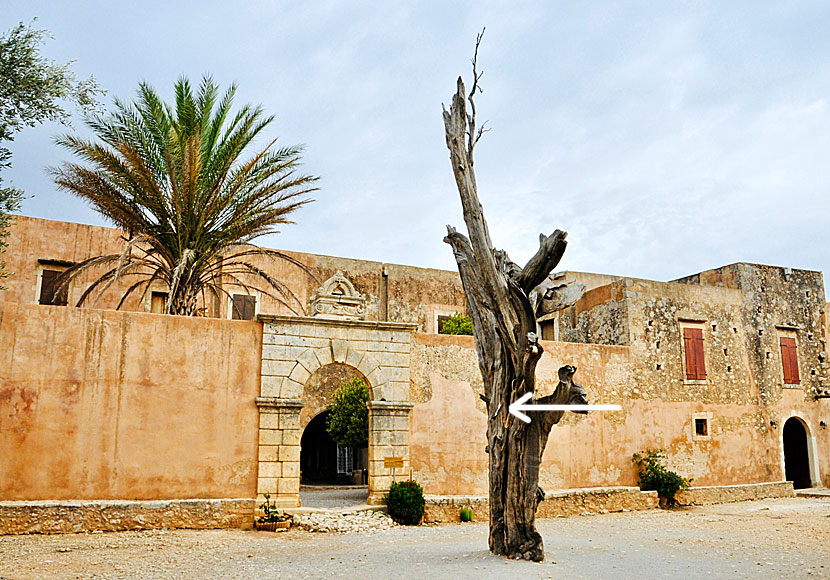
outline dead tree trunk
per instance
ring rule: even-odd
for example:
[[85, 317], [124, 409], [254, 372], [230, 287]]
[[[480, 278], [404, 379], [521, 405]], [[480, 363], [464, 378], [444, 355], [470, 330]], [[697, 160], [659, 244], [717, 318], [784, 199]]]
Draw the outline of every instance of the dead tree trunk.
[[[564, 254], [566, 233], [558, 230], [549, 236], [541, 235], [539, 250], [522, 269], [510, 260], [506, 253], [494, 249], [478, 196], [473, 161], [473, 149], [484, 131], [476, 126], [474, 98], [480, 76], [473, 58], [473, 86], [468, 95], [460, 76], [450, 110], [443, 113], [447, 144], [470, 238], [450, 227], [444, 241], [452, 246], [467, 299], [469, 315], [472, 321], [488, 416], [489, 486], [490, 529], [489, 544], [491, 552], [513, 558], [540, 561], [544, 558], [543, 541], [535, 526], [535, 511], [544, 494], [538, 487], [539, 467], [542, 453], [551, 428], [562, 414], [538, 414], [529, 425], [508, 413], [508, 406], [522, 395], [535, 390], [535, 368], [543, 353], [536, 334], [536, 317], [545, 302], [551, 302], [553, 281], [548, 276]], [[481, 36], [476, 43], [476, 55]]]

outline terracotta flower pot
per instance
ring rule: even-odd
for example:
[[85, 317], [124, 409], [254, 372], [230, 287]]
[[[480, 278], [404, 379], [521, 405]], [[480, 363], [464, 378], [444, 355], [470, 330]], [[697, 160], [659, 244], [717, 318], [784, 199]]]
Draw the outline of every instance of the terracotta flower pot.
[[292, 523], [288, 520], [284, 521], [274, 522], [255, 522], [255, 526], [257, 530], [264, 531], [275, 531], [285, 529], [289, 529], [291, 524]]

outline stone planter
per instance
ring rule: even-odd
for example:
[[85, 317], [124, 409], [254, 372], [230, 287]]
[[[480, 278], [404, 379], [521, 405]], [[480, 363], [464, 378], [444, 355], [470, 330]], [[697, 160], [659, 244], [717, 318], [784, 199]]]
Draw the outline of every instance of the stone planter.
[[273, 522], [255, 522], [255, 529], [262, 531], [280, 531], [289, 529], [291, 525], [290, 519], [285, 521]]

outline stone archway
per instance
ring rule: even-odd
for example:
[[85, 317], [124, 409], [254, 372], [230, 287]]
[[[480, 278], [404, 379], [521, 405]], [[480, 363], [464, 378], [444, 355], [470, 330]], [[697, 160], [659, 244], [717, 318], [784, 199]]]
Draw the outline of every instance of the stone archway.
[[264, 323], [261, 376], [261, 392], [256, 404], [260, 408], [258, 498], [269, 492], [280, 507], [299, 507], [300, 469], [300, 447], [303, 421], [309, 421], [319, 402], [305, 400], [309, 381], [318, 370], [329, 365], [342, 365], [354, 369], [363, 377], [370, 389], [369, 416], [368, 485], [369, 503], [379, 503], [392, 481], [392, 469], [385, 467], [384, 458], [400, 457], [405, 465], [397, 471], [399, 476], [409, 472], [409, 413], [413, 405], [409, 400], [409, 375], [410, 333], [416, 329], [416, 324], [334, 319], [318, 317], [294, 317], [270, 315], [261, 315], [257, 318]]
[[795, 490], [812, 487], [809, 445], [809, 435], [807, 427], [798, 417], [792, 416], [785, 422], [782, 431], [782, 440], [785, 470], [785, 477], [787, 481], [792, 481]]

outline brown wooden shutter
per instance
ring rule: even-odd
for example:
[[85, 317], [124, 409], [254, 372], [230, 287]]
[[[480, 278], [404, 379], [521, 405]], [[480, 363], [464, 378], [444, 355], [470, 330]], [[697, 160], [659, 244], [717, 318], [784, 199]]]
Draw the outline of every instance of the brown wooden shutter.
[[686, 368], [686, 380], [705, 380], [706, 376], [703, 343], [702, 329], [696, 328], [683, 328], [684, 345]]
[[800, 379], [798, 366], [796, 342], [794, 338], [786, 337], [780, 337], [780, 343], [781, 353], [785, 384], [800, 384]]
[[234, 295], [232, 303], [232, 319], [243, 320], [253, 320], [255, 315], [256, 297], [248, 295]]
[[253, 320], [255, 316], [256, 298], [255, 296], [245, 296], [244, 303], [244, 307], [243, 318], [246, 320]]
[[41, 273], [41, 287], [39, 301], [40, 304], [49, 305], [67, 305], [68, 301], [68, 286], [65, 286], [57, 292], [58, 284], [57, 280], [62, 272], [58, 270], [43, 269]]

